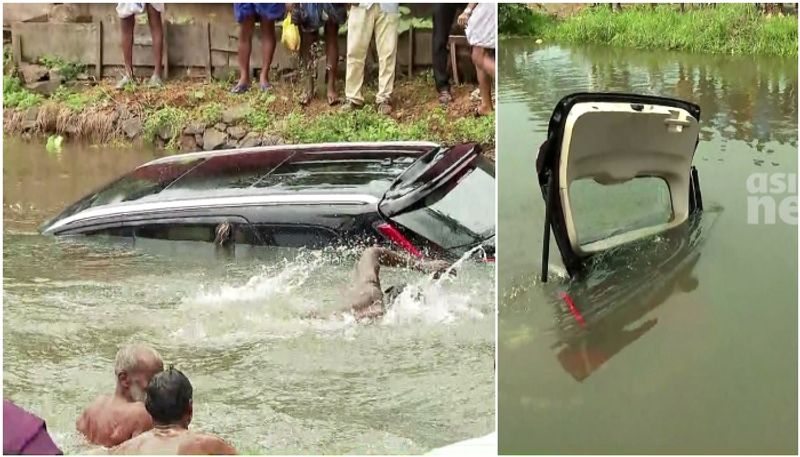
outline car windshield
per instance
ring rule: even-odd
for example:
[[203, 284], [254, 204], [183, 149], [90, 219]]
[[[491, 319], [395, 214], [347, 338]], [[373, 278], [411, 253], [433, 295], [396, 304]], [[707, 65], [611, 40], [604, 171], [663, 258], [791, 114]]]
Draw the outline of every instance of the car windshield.
[[178, 162], [159, 163], [143, 166], [112, 183], [104, 188], [85, 197], [64, 210], [56, 219], [65, 218], [92, 207], [138, 200], [150, 196], [156, 195], [199, 164], [203, 162], [203, 158], [183, 160]]
[[417, 206], [414, 210], [399, 214], [393, 217], [396, 222], [444, 248], [449, 249], [471, 245], [484, 240], [494, 235], [495, 227], [495, 181], [489, 164], [479, 160], [479, 165], [470, 172], [461, 176], [460, 180], [455, 186], [435, 192], [425, 198], [422, 207]]

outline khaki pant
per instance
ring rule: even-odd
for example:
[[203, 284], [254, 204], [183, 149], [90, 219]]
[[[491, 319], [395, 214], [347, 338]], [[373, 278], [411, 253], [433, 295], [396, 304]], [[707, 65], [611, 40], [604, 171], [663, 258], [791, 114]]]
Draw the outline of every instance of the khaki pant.
[[379, 84], [375, 102], [379, 104], [390, 101], [395, 79], [399, 13], [387, 13], [382, 11], [379, 4], [374, 4], [368, 9], [358, 6], [354, 6], [350, 8], [348, 20], [347, 55], [345, 94], [347, 99], [357, 104], [364, 104], [362, 91], [365, 63], [370, 42], [374, 32], [379, 61]]

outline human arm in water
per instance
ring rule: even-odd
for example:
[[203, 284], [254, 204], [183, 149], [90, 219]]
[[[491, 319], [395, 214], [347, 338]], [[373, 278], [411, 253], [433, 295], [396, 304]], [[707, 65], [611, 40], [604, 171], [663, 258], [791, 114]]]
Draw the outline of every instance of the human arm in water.
[[373, 246], [364, 251], [356, 266], [356, 270], [357, 282], [376, 284], [380, 289], [380, 266], [408, 268], [427, 273], [443, 273], [450, 265], [448, 262], [440, 260], [427, 261], [414, 258], [383, 247]]
[[356, 276], [353, 295], [349, 308], [354, 314], [357, 320], [374, 318], [384, 314], [383, 299], [383, 293], [380, 282], [380, 266], [385, 266], [409, 268], [428, 273], [443, 273], [451, 264], [442, 260], [427, 261], [413, 258], [383, 247], [373, 246], [364, 251], [356, 266]]

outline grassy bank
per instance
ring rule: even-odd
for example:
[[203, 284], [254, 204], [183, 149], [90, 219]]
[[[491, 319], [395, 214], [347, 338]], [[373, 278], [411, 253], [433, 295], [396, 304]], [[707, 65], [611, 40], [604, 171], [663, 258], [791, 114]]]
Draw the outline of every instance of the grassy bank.
[[688, 7], [683, 13], [676, 4], [660, 4], [654, 7], [643, 4], [635, 5], [625, 4], [621, 11], [612, 11], [608, 4], [592, 8], [586, 7], [572, 14], [561, 17], [532, 10], [526, 6], [500, 4], [500, 33], [506, 35], [530, 36], [545, 41], [581, 44], [597, 44], [644, 49], [662, 49], [715, 54], [797, 56], [798, 48], [798, 25], [796, 16], [765, 15], [752, 4], [717, 4], [713, 7]]
[[[322, 100], [324, 93], [304, 108], [296, 101], [299, 88], [288, 82], [275, 84], [275, 91], [266, 94], [255, 90], [243, 95], [230, 94], [228, 82], [171, 81], [163, 88], [138, 87], [134, 90], [116, 91], [109, 80], [92, 86], [62, 86], [49, 97], [36, 94], [26, 89], [17, 76], [5, 75], [3, 83], [4, 133], [31, 136], [62, 135], [66, 138], [98, 144], [126, 143], [132, 141], [152, 143], [171, 151], [198, 150], [204, 131], [214, 129], [228, 139], [221, 147], [238, 147], [252, 135], [269, 137], [271, 142], [300, 143], [350, 141], [425, 140], [446, 143], [479, 142], [488, 150], [494, 150], [494, 116], [477, 118], [472, 115], [474, 104], [470, 99], [471, 85], [454, 88], [455, 102], [445, 108], [438, 105], [431, 75], [425, 74], [396, 82], [394, 94], [395, 110], [390, 116], [381, 115], [369, 104], [359, 111], [343, 112], [339, 106], [330, 107]], [[366, 94], [368, 102], [374, 95], [374, 88], [367, 87]], [[240, 138], [243, 131], [248, 138]]]

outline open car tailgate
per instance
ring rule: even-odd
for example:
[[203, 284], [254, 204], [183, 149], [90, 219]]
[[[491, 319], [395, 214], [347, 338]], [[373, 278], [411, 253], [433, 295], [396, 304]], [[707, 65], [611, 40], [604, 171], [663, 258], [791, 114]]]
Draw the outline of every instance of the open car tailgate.
[[[546, 209], [542, 270], [542, 280], [546, 282], [550, 232], [551, 227], [566, 269], [571, 276], [580, 271], [585, 260], [592, 255], [678, 226], [686, 221], [690, 213], [703, 209], [697, 174], [691, 163], [699, 136], [700, 109], [698, 105], [675, 99], [643, 95], [612, 93], [576, 93], [563, 98], [556, 106], [550, 120], [547, 139], [541, 146], [537, 160], [537, 174]], [[586, 213], [595, 213], [594, 220]]]

